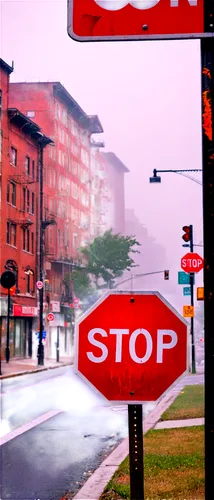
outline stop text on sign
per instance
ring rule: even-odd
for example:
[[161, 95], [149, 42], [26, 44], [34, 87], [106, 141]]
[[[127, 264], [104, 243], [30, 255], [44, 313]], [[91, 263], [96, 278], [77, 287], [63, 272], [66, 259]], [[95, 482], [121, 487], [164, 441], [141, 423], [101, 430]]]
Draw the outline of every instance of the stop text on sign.
[[[130, 5], [135, 8], [141, 10], [145, 10], [150, 9], [157, 5], [162, 0], [133, 0], [129, 1], [125, 0], [95, 0], [95, 3], [105, 10], [114, 11], [120, 10], [126, 6], [126, 5]], [[180, 1], [178, 0], [169, 0], [169, 3], [170, 7], [179, 7]], [[198, 3], [198, 0], [187, 0], [187, 3], [192, 7], [197, 7]]]
[[[95, 355], [93, 351], [86, 352], [88, 359], [94, 363], [102, 363], [108, 358], [108, 346], [99, 340], [95, 339], [95, 335], [98, 335], [105, 339], [109, 335], [115, 335], [116, 340], [115, 353], [115, 363], [122, 363], [123, 359], [123, 336], [130, 335], [129, 342], [129, 353], [132, 360], [136, 363], [146, 363], [151, 357], [153, 350], [153, 340], [151, 335], [148, 330], [139, 328], [133, 331], [131, 334], [129, 329], [109, 329], [109, 334], [103, 328], [92, 328], [88, 334], [88, 340], [90, 343], [101, 351], [100, 355]], [[163, 356], [164, 350], [174, 349], [178, 341], [177, 333], [175, 331], [162, 329], [157, 330], [157, 340], [156, 363], [163, 363]], [[146, 343], [146, 350], [144, 356], [140, 357], [137, 355], [136, 348], [136, 341], [140, 336], [144, 336]], [[165, 338], [166, 336], [171, 338], [170, 342], [165, 342]]]
[[190, 266], [194, 268], [197, 268], [201, 266], [202, 263], [203, 265], [203, 260], [199, 258], [200, 259], [194, 259], [188, 258], [190, 259], [184, 259], [183, 257], [182, 262], [183, 266], [182, 266], [183, 268], [190, 267]]

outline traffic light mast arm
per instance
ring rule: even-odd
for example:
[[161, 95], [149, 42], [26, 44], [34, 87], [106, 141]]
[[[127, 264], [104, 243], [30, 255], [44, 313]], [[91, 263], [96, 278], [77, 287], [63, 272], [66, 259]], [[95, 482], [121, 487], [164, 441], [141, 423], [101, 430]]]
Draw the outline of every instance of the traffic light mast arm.
[[116, 284], [113, 288], [115, 288], [120, 285], [128, 281], [130, 281], [134, 278], [142, 277], [156, 274], [160, 274], [161, 272], [161, 274], [165, 272], [165, 270], [161, 271], [160, 271], [145, 273], [141, 274], [133, 275], [131, 277], [124, 280]]

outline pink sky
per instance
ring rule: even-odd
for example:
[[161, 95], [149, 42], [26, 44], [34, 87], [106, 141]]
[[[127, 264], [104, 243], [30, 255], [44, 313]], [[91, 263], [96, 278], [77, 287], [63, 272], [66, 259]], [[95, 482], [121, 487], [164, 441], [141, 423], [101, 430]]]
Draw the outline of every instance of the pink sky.
[[[166, 169], [175, 168], [201, 168], [201, 108], [200, 85], [200, 46], [197, 40], [190, 41], [90, 43], [75, 42], [68, 37], [66, 27], [66, 1], [22, 0], [1, 0], [1, 57], [9, 64], [14, 60], [15, 70], [11, 80], [16, 81], [56, 80], [61, 82], [88, 114], [98, 114], [104, 128], [104, 138], [107, 150], [115, 152], [131, 171], [126, 176], [126, 205], [135, 209], [137, 215], [157, 241], [167, 247], [168, 268], [172, 269], [175, 282], [179, 268], [180, 258], [185, 252], [181, 245], [182, 225], [193, 223], [195, 231], [195, 241], [202, 240], [202, 189], [200, 185], [175, 174], [162, 174], [162, 184], [150, 185], [148, 180], [154, 168]], [[196, 178], [201, 179], [201, 174], [196, 174]], [[203, 279], [201, 272], [199, 281]]]

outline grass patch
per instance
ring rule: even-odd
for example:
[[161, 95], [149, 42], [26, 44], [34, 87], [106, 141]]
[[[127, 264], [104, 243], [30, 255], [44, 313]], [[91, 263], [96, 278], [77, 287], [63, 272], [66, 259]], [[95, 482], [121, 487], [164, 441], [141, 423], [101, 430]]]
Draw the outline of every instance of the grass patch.
[[174, 420], [204, 417], [204, 386], [200, 385], [196, 385], [194, 386], [186, 386], [172, 404], [162, 415], [160, 420], [163, 421], [170, 420]]
[[[153, 430], [149, 431], [144, 438], [144, 476], [145, 500], [204, 500], [204, 426], [173, 429]], [[108, 484], [99, 500], [126, 500], [130, 499], [129, 472], [129, 456], [120, 465], [118, 469]]]

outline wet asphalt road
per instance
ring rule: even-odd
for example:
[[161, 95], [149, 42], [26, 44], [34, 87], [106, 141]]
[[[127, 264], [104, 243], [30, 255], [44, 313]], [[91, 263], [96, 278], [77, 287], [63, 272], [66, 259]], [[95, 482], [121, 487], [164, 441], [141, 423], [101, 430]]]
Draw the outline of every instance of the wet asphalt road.
[[[72, 367], [64, 367], [56, 370], [8, 379], [2, 380], [1, 385], [1, 415], [2, 421], [1, 436], [14, 436], [10, 433], [18, 429], [21, 434], [1, 446], [1, 500], [59, 500], [67, 490], [75, 492], [104, 458], [127, 434], [128, 430], [127, 421], [127, 406], [111, 406], [101, 396], [97, 394], [78, 377], [74, 373]], [[39, 417], [45, 421], [27, 430], [28, 424]], [[51, 410], [60, 411], [57, 415], [47, 418]], [[204, 376], [197, 376], [194, 383], [202, 383]], [[145, 414], [153, 407], [145, 407]]]
[[[13, 431], [22, 427], [22, 434], [10, 440], [1, 446], [1, 500], [59, 500], [67, 490], [75, 492], [79, 486], [111, 451], [119, 441], [127, 435], [127, 413], [125, 408], [109, 407], [108, 403], [90, 388], [78, 377], [74, 373], [71, 366], [45, 372], [2, 380], [1, 385], [1, 411], [2, 425], [1, 436], [8, 436]], [[24, 426], [39, 417], [47, 415], [52, 409], [61, 412], [27, 431]]]

